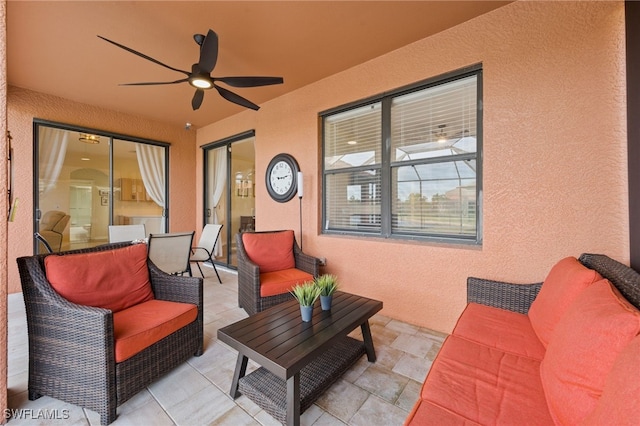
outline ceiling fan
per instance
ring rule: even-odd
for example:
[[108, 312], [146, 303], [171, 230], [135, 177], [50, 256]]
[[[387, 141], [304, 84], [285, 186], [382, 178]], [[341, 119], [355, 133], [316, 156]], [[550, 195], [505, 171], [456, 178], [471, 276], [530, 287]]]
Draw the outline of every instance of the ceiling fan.
[[216, 64], [218, 55], [218, 35], [210, 28], [207, 35], [199, 34], [194, 34], [194, 40], [200, 47], [200, 56], [198, 62], [193, 64], [190, 72], [172, 67], [146, 55], [102, 36], [98, 35], [98, 37], [114, 45], [152, 62], [171, 70], [185, 74], [186, 78], [173, 81], [161, 82], [151, 82], [125, 83], [120, 85], [138, 86], [176, 84], [186, 82], [197, 89], [192, 99], [192, 107], [195, 111], [201, 106], [204, 96], [204, 91], [213, 87], [224, 99], [250, 109], [258, 110], [259, 106], [245, 98], [215, 83], [221, 82], [233, 87], [253, 87], [279, 84], [283, 83], [283, 77], [247, 76], [223, 77], [212, 77], [211, 73]]

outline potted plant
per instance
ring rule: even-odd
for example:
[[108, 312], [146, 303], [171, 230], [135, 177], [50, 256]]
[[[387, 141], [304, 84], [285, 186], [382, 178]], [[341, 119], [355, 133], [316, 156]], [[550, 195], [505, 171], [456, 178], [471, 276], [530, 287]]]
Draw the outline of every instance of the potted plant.
[[330, 274], [324, 274], [317, 277], [314, 281], [315, 285], [320, 291], [320, 295], [322, 310], [331, 310], [332, 299], [333, 293], [337, 290], [338, 286], [337, 276]]
[[309, 281], [302, 284], [295, 285], [290, 292], [297, 300], [300, 305], [302, 320], [306, 322], [311, 321], [313, 310], [313, 306], [315, 302], [320, 295], [320, 289], [316, 286], [314, 282]]

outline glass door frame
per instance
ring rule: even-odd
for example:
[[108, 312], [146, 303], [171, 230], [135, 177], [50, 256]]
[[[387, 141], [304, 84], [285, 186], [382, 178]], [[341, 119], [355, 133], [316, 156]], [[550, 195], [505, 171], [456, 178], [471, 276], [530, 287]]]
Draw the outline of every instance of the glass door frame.
[[[92, 134], [107, 138], [109, 141], [109, 182], [110, 188], [108, 196], [109, 198], [109, 224], [113, 224], [114, 218], [113, 210], [114, 208], [114, 160], [113, 156], [114, 144], [114, 140], [146, 144], [161, 147], [165, 150], [164, 160], [165, 176], [165, 207], [162, 213], [165, 219], [165, 227], [164, 232], [168, 232], [170, 196], [169, 190], [170, 184], [169, 179], [169, 161], [170, 143], [143, 138], [102, 130], [57, 122], [34, 118], [33, 123], [33, 196], [33, 233], [37, 232], [40, 218], [39, 171], [39, 131], [40, 127], [48, 127], [66, 131]], [[34, 253], [38, 253], [38, 242], [34, 237], [33, 246]]]
[[208, 152], [215, 149], [226, 147], [226, 177], [227, 187], [224, 196], [226, 200], [225, 217], [224, 226], [228, 228], [226, 235], [226, 258], [224, 262], [213, 261], [217, 264], [232, 269], [237, 269], [237, 266], [232, 265], [231, 261], [232, 257], [232, 252], [231, 248], [235, 234], [231, 229], [231, 225], [232, 201], [231, 197], [233, 184], [232, 173], [232, 143], [239, 142], [251, 138], [255, 138], [255, 130], [249, 130], [220, 140], [200, 146], [203, 153], [203, 191], [202, 196], [203, 204], [202, 219], [204, 224], [208, 224], [207, 194], [211, 193], [208, 183], [207, 175], [209, 168]]

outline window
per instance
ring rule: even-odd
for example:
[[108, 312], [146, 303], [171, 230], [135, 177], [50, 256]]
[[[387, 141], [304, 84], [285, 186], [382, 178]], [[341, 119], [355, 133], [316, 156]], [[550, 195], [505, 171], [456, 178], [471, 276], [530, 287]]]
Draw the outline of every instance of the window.
[[481, 68], [477, 66], [469, 70], [442, 77], [353, 105], [336, 109], [321, 114], [323, 134], [323, 233], [357, 234], [397, 238], [452, 240], [474, 243], [481, 243], [481, 189], [479, 152], [481, 144]]

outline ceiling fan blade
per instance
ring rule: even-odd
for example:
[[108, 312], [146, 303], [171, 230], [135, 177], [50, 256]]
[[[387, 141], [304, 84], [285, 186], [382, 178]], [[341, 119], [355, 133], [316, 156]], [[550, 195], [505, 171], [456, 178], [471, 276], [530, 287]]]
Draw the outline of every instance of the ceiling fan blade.
[[247, 108], [252, 109], [257, 111], [259, 108], [259, 106], [235, 93], [230, 91], [229, 90], [214, 84], [214, 86], [220, 95], [227, 100], [231, 102]]
[[99, 35], [98, 37], [114, 45], [132, 53], [145, 59], [164, 67], [174, 71], [180, 72], [188, 76], [189, 73], [183, 70], [178, 69], [165, 64], [153, 58], [116, 42], [108, 39]]
[[201, 105], [203, 101], [204, 95], [204, 90], [200, 89], [197, 89], [192, 99], [192, 107], [194, 111], [198, 109]]
[[261, 77], [255, 76], [251, 77], [247, 76], [243, 76], [241, 77], [227, 77], [213, 78], [214, 81], [220, 81], [231, 86], [236, 87], [253, 87], [270, 85], [281, 84], [284, 82], [282, 77]]
[[201, 46], [200, 54], [200, 58], [198, 64], [200, 71], [205, 73], [210, 74], [216, 64], [218, 55], [218, 37], [216, 33], [210, 29], [207, 34]]
[[158, 85], [162, 85], [175, 84], [184, 82], [188, 82], [188, 78], [184, 78], [186, 79], [180, 79], [175, 81], [167, 82], [149, 82], [127, 83], [122, 83], [118, 85], [122, 86], [137, 86]]

